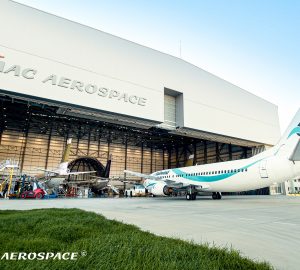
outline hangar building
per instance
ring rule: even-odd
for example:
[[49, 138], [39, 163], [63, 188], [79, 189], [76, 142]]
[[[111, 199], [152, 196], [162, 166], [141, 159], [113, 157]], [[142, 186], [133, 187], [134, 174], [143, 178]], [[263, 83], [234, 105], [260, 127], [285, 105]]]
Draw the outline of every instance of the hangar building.
[[89, 159], [96, 159], [104, 164], [112, 153], [112, 165], [111, 176], [121, 176], [124, 169], [148, 173], [165, 168], [170, 168], [184, 165], [190, 154], [194, 154], [194, 165], [248, 157], [269, 146], [274, 145], [280, 136], [277, 106], [201, 69], [183, 60], [83, 25], [7, 0], [0, 2], [0, 15], [2, 20], [0, 46], [0, 160], [11, 158], [19, 160], [22, 171], [28, 173], [34, 173], [36, 167], [51, 169], [58, 165], [67, 138], [73, 137], [71, 159], [82, 157]]

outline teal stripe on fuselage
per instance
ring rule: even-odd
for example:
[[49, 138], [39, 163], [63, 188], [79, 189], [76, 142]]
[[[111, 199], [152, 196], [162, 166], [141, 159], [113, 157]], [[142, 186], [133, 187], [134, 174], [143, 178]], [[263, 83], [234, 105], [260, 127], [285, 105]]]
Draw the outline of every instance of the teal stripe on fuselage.
[[[214, 182], [227, 179], [228, 178], [241, 172], [235, 171], [237, 172], [219, 174], [217, 175], [210, 175], [194, 176], [190, 176], [186, 175], [192, 173], [193, 172], [188, 173], [184, 172], [181, 169], [177, 168], [172, 170], [175, 175], [184, 175], [179, 177], [193, 181], [202, 182]], [[247, 165], [241, 168], [240, 167], [240, 171], [242, 168], [243, 170], [247, 169], [262, 160], [269, 158], [271, 156], [267, 156], [269, 157], [262, 158]], [[298, 126], [297, 126], [290, 132], [287, 138], [287, 139], [293, 135], [294, 134], [299, 134], [300, 132], [300, 127]], [[280, 147], [273, 155], [273, 156], [277, 155], [277, 154], [280, 149]]]
[[[203, 182], [214, 182], [227, 179], [228, 178], [239, 173], [242, 173], [241, 171], [239, 172], [238, 171], [230, 173], [226, 173], [215, 175], [189, 176], [187, 175], [191, 173], [188, 173], [184, 172], [180, 169], [172, 169], [173, 172], [177, 175], [184, 175], [179, 177], [194, 181]], [[257, 163], [264, 159], [265, 158], [262, 158], [245, 166], [239, 169], [242, 170], [243, 168], [243, 170], [247, 169]]]

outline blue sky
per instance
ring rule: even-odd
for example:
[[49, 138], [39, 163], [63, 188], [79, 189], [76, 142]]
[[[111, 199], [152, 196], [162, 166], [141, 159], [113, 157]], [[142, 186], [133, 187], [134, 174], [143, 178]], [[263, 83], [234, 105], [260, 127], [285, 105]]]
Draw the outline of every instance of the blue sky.
[[178, 57], [180, 57], [180, 41], [181, 43], [181, 57], [186, 60], [244, 89], [278, 105], [280, 122], [282, 131], [286, 128], [293, 116], [300, 106], [300, 1], [294, 0], [225, 0], [163, 0], [84, 0], [19, 0], [17, 1], [81, 23]]

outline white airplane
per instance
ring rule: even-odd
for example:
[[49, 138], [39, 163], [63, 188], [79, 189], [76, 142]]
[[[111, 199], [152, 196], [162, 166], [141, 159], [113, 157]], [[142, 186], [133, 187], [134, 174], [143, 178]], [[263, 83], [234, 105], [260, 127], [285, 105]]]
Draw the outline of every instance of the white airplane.
[[62, 160], [58, 168], [51, 170], [44, 169], [40, 168], [36, 168], [37, 170], [44, 171], [47, 175], [48, 176], [61, 176], [78, 175], [95, 173], [97, 171], [93, 171], [75, 172], [70, 172], [69, 168], [68, 170], [68, 166], [69, 162], [68, 161], [71, 148], [72, 139], [68, 139], [67, 142], [66, 148], [63, 154]]
[[155, 172], [150, 175], [125, 170], [126, 173], [140, 177], [145, 179], [143, 183], [146, 189], [155, 196], [168, 196], [173, 189], [186, 189], [186, 200], [195, 200], [198, 191], [207, 192], [212, 192], [212, 199], [222, 199], [221, 192], [237, 192], [251, 190], [270, 186], [275, 183], [280, 183], [300, 176], [300, 109], [299, 109], [283, 136], [275, 146], [265, 151], [250, 158], [246, 159], [186, 167], [163, 170]]

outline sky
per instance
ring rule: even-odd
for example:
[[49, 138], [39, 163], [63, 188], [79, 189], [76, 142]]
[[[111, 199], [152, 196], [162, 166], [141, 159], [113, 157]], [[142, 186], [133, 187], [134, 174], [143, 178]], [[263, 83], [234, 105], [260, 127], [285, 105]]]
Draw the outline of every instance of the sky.
[[277, 105], [278, 107], [281, 130], [283, 132], [300, 106], [300, 1], [293, 0], [151, 0], [34, 0], [18, 0], [16, 1], [89, 26], [175, 56], [179, 57], [244, 89]]

